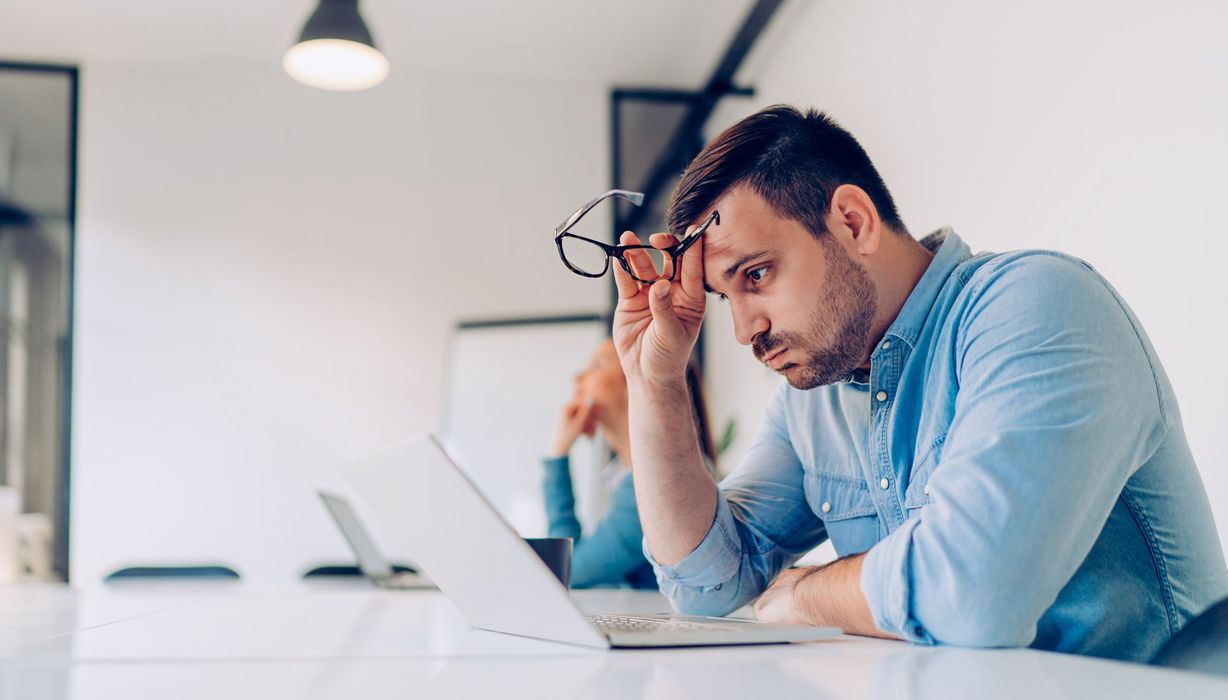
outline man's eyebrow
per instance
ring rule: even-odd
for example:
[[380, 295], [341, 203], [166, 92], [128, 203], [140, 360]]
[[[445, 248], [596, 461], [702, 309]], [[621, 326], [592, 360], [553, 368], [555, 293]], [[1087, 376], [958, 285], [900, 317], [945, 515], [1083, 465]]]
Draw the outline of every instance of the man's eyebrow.
[[[721, 277], [725, 281], [732, 279], [740, 267], [755, 259], [770, 253], [770, 250], [760, 250], [741, 257], [726, 269]], [[715, 293], [715, 291], [709, 286], [705, 279], [704, 284], [705, 293]]]

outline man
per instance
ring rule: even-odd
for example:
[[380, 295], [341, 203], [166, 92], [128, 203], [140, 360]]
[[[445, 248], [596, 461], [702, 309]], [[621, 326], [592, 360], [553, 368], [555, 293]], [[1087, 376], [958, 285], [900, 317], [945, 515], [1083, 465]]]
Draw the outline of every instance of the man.
[[[1185, 622], [1228, 592], [1228, 575], [1207, 499], [1184, 435], [1175, 396], [1143, 328], [1110, 286], [1081, 260], [1043, 251], [975, 255], [948, 229], [917, 242], [908, 234], [885, 185], [857, 140], [824, 115], [776, 105], [741, 121], [704, 148], [683, 174], [669, 207], [669, 229], [679, 235], [717, 210], [720, 218], [682, 258], [676, 279], [643, 286], [614, 264], [619, 296], [613, 335], [628, 382], [634, 485], [649, 554], [664, 592], [682, 612], [724, 615], [753, 600], [760, 619], [841, 627], [850, 633], [970, 646], [1023, 646], [1145, 661]], [[703, 467], [682, 375], [705, 313], [707, 290], [729, 305], [737, 340], [787, 380], [769, 405], [766, 423], [740, 467], [718, 487]], [[793, 561], [829, 537], [841, 558], [826, 566], [788, 570]], [[655, 233], [650, 244], [665, 248], [675, 236]], [[651, 263], [632, 257], [637, 271]], [[640, 242], [628, 231], [621, 243]]]

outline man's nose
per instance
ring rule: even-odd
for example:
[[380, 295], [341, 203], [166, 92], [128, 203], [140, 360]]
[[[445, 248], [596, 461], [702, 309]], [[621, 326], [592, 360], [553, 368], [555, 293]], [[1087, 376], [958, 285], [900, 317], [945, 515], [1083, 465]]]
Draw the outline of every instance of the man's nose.
[[770, 325], [765, 317], [754, 310], [734, 305], [731, 310], [733, 320], [735, 337], [738, 343], [744, 345], [750, 345], [758, 335], [767, 331]]

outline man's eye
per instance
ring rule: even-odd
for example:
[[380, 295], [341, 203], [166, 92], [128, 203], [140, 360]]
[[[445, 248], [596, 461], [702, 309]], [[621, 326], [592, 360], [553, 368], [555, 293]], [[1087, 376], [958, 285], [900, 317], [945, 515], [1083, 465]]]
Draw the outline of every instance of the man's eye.
[[749, 270], [746, 274], [750, 280], [757, 283], [763, 281], [768, 270], [768, 266], [763, 266]]

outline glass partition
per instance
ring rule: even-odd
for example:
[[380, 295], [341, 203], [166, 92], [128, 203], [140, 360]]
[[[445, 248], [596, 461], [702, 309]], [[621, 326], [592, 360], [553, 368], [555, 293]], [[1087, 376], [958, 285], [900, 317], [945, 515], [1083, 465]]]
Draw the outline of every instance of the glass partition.
[[0, 581], [19, 579], [66, 580], [68, 571], [68, 494], [72, 337], [71, 325], [75, 203], [76, 113], [78, 75], [76, 68], [0, 62]]

